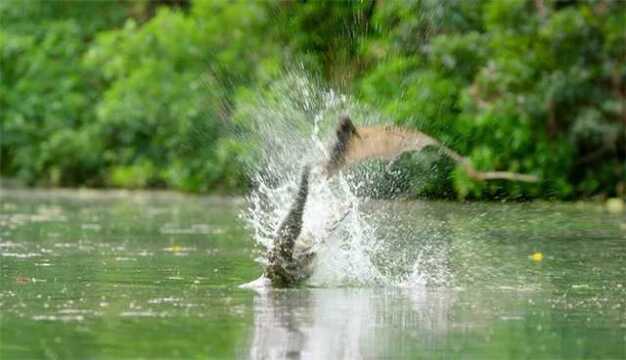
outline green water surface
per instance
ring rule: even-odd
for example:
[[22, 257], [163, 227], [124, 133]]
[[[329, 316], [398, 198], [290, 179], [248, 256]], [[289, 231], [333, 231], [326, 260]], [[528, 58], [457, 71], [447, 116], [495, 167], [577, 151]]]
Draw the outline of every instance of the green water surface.
[[246, 204], [240, 199], [182, 196], [177, 194], [77, 191], [22, 191], [4, 189], [0, 198], [0, 359], [253, 358], [356, 359], [360, 358], [441, 359], [622, 359], [626, 358], [626, 217], [622, 214], [610, 214], [596, 204], [463, 204], [440, 202], [392, 202], [373, 207], [416, 229], [414, 239], [394, 248], [382, 262], [392, 263], [408, 247], [419, 247], [433, 238], [447, 246], [443, 264], [450, 275], [444, 284], [410, 287], [381, 286], [305, 288], [257, 292], [237, 287], [260, 276], [261, 270], [254, 260], [259, 251], [238, 216]]

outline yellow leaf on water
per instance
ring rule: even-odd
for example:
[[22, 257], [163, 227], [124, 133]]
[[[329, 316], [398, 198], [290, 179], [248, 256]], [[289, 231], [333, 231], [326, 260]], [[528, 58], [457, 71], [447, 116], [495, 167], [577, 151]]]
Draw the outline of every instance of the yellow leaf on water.
[[531, 260], [535, 262], [539, 262], [543, 260], [544, 256], [541, 252], [534, 252], [530, 257]]
[[177, 245], [173, 245], [170, 247], [168, 247], [163, 250], [167, 251], [176, 253], [184, 250], [184, 247]]
[[606, 202], [606, 208], [608, 212], [616, 214], [624, 212], [624, 211], [626, 207], [623, 199], [619, 198], [609, 198]]

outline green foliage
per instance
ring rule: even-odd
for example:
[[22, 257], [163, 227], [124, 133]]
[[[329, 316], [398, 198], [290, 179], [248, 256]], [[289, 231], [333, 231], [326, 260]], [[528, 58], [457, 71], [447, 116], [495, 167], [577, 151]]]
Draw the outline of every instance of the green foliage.
[[102, 149], [98, 138], [91, 138], [92, 134], [80, 130], [83, 125], [93, 120], [93, 111], [90, 104], [95, 94], [89, 83], [89, 78], [80, 65], [80, 59], [87, 47], [86, 41], [107, 24], [115, 24], [123, 19], [120, 8], [104, 2], [94, 2], [78, 7], [70, 6], [56, 2], [35, 1], [20, 3], [10, 2], [0, 2], [0, 16], [3, 20], [3, 26], [0, 32], [1, 63], [0, 80], [0, 95], [2, 134], [0, 152], [2, 173], [15, 176], [29, 183], [68, 185], [90, 184], [100, 171]]
[[[412, 11], [392, 3], [382, 5], [377, 20], [386, 27], [373, 41], [380, 45], [382, 40], [391, 53], [363, 76], [357, 90], [363, 100], [376, 103], [393, 117], [442, 139], [445, 143], [470, 157], [473, 164], [480, 169], [495, 169], [537, 174], [544, 180], [538, 184], [524, 184], [512, 182], [474, 182], [459, 168], [452, 173], [454, 187], [459, 197], [568, 197], [600, 193], [615, 194], [623, 183], [626, 173], [624, 162], [625, 155], [623, 92], [626, 76], [626, 59], [624, 55], [624, 40], [625, 6], [614, 2], [578, 3], [562, 8], [547, 2], [541, 10], [528, 1], [493, 1], [484, 3], [481, 17], [470, 11], [460, 10], [469, 20], [455, 25], [436, 22], [437, 12], [429, 1], [414, 2]], [[460, 8], [457, 2], [445, 2], [446, 14]], [[413, 48], [398, 39], [419, 39]], [[621, 31], [613, 26], [622, 23]]]
[[304, 2], [289, 1], [272, 6], [272, 12], [277, 14], [277, 24], [272, 31], [277, 35], [276, 40], [284, 45], [287, 50], [286, 59], [291, 62], [303, 64], [309, 72], [321, 73], [336, 86], [348, 88], [353, 79], [363, 67], [357, 54], [361, 38], [370, 33], [369, 25], [375, 9], [376, 0], [350, 0], [348, 1], [310, 1]]
[[[4, 52], [3, 83], [8, 87], [1, 92], [8, 111], [3, 117], [3, 173], [17, 176], [30, 183], [110, 185], [128, 187], [166, 186], [189, 191], [206, 191], [217, 186], [229, 190], [242, 187], [244, 179], [234, 160], [238, 149], [225, 138], [230, 107], [229, 98], [235, 89], [276, 70], [271, 57], [266, 55], [271, 48], [264, 43], [262, 27], [267, 21], [265, 10], [259, 6], [221, 2], [196, 2], [188, 14], [176, 9], [163, 8], [152, 18], [142, 25], [130, 17], [121, 28], [96, 33], [84, 32], [82, 14], [54, 14], [51, 26], [37, 37], [8, 33], [2, 35]], [[90, 16], [98, 17], [98, 9], [85, 9]], [[16, 15], [14, 30], [25, 20]], [[221, 29], [229, 28], [230, 39]], [[119, 24], [111, 21], [110, 27]]]
[[[106, 160], [115, 167], [108, 182], [118, 186], [139, 186], [162, 185], [189, 191], [206, 191], [217, 186], [229, 191], [244, 185], [243, 177], [234, 160], [238, 150], [223, 138], [227, 135], [227, 123], [231, 108], [230, 99], [236, 88], [250, 83], [255, 76], [263, 76], [262, 72], [272, 72], [271, 46], [266, 46], [262, 37], [249, 34], [262, 34], [268, 15], [261, 6], [221, 2], [196, 2], [188, 13], [162, 7], [152, 19], [140, 26], [130, 19], [122, 29], [100, 34], [85, 57], [85, 66], [93, 72], [102, 88], [102, 96], [96, 106], [96, 120], [93, 126], [107, 147]], [[262, 62], [266, 67], [256, 66]]]
[[187, 191], [238, 190], [246, 186], [240, 159], [250, 155], [246, 145], [231, 135], [247, 109], [237, 109], [256, 93], [268, 93], [268, 84], [289, 69], [298, 68], [325, 78], [331, 86], [351, 93], [388, 116], [388, 120], [427, 132], [469, 158], [477, 169], [502, 170], [536, 174], [543, 180], [536, 185], [511, 182], [476, 182], [435, 153], [407, 157], [394, 166], [406, 181], [401, 188], [414, 195], [445, 196], [452, 194], [462, 198], [572, 198], [582, 196], [624, 194], [626, 173], [625, 90], [626, 78], [626, 5], [613, 1], [451, 1], [244, 2], [202, 1], [173, 1], [170, 7], [147, 1], [74, 3], [61, 1], [0, 2], [0, 37], [1, 175], [16, 177], [29, 184], [137, 187], [168, 187]]

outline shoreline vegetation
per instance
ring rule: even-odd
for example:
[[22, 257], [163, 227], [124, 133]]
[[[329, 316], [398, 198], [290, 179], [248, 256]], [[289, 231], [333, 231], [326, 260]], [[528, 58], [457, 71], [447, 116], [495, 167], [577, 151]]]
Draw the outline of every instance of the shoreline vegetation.
[[0, 175], [2, 187], [27, 185], [36, 188], [95, 188], [168, 189], [190, 193], [243, 194], [252, 186], [245, 170], [253, 150], [237, 134], [254, 131], [248, 115], [257, 103], [276, 103], [292, 86], [290, 76], [296, 71], [324, 88], [335, 89], [378, 113], [392, 125], [423, 132], [467, 158], [472, 167], [481, 171], [504, 171], [534, 175], [542, 180], [536, 183], [474, 181], [461, 167], [431, 151], [418, 158], [407, 156], [394, 165], [405, 180], [400, 195], [404, 198], [435, 198], [472, 200], [591, 199], [623, 199], [626, 194], [626, 2], [604, 0], [592, 1], [511, 0], [503, 1], [381, 1], [311, 2], [291, 1], [239, 2], [190, 0], [78, 2], [74, 1], [0, 1], [0, 49]]
[[[3, 196], [3, 191], [11, 191], [11, 197], [22, 196], [26, 197], [30, 196], [47, 198], [54, 197], [75, 197], [106, 200], [115, 199], [157, 199], [161, 198], [165, 200], [172, 198], [202, 198], [234, 202], [242, 205], [246, 204], [245, 194], [236, 193], [216, 192], [205, 193], [189, 192], [173, 189], [139, 188], [134, 189], [124, 188], [100, 188], [78, 187], [34, 187], [12, 183], [0, 178], [0, 199], [7, 198], [7, 194]], [[598, 195], [597, 196], [574, 200], [532, 199], [514, 199], [506, 197], [498, 199], [493, 198], [487, 199], [465, 199], [460, 202], [470, 205], [477, 202], [496, 203], [506, 204], [525, 203], [537, 205], [546, 204], [560, 204], [564, 205], [574, 203], [577, 207], [586, 208], [590, 211], [614, 214], [623, 214], [626, 210], [626, 200], [617, 197], [609, 198]], [[369, 201], [404, 201], [458, 203], [458, 199], [432, 198], [416, 198], [409, 195], [406, 195], [392, 199], [380, 199], [370, 198]]]

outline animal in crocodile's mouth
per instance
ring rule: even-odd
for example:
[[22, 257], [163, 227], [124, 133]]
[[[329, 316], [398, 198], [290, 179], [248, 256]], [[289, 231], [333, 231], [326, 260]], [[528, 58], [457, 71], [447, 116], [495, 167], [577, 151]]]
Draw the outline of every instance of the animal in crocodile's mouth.
[[[478, 181], [497, 179], [532, 182], [538, 181], [535, 176], [501, 171], [484, 172], [474, 169], [469, 160], [422, 132], [390, 126], [356, 127], [348, 116], [342, 116], [335, 131], [336, 139], [330, 150], [329, 158], [321, 166], [321, 173], [330, 178], [344, 168], [369, 159], [394, 160], [406, 151], [419, 151], [429, 146], [438, 147], [445, 154], [461, 165], [470, 177]], [[311, 165], [305, 165], [302, 170], [297, 192], [288, 213], [281, 223], [273, 238], [273, 243], [268, 255], [263, 277], [276, 287], [287, 287], [296, 285], [306, 280], [312, 273], [312, 265], [315, 255], [310, 245], [302, 238], [303, 216], [308, 197], [311, 178]]]

